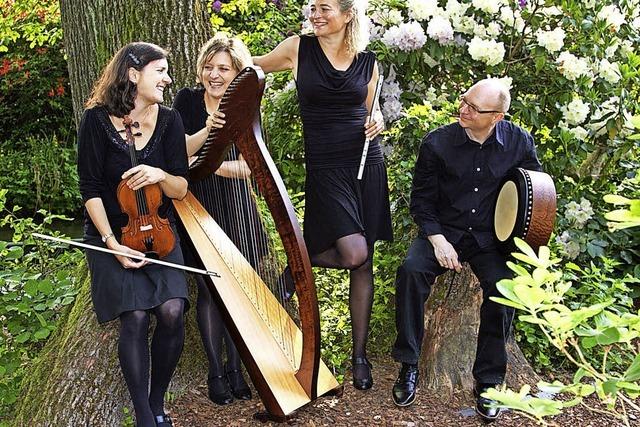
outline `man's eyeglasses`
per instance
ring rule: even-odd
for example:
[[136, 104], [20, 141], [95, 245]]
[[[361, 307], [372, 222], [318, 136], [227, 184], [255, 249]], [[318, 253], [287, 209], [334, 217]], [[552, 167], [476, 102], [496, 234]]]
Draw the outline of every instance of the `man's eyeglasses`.
[[459, 97], [460, 101], [460, 107], [465, 106], [466, 106], [473, 112], [477, 114], [502, 113], [501, 111], [489, 110], [481, 110], [477, 107], [466, 100], [464, 95], [463, 95]]

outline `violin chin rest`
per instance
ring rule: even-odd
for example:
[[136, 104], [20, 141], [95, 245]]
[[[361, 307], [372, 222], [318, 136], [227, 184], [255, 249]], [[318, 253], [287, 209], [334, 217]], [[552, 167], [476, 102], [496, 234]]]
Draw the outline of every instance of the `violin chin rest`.
[[155, 259], [157, 260], [160, 259], [160, 258], [157, 252], [155, 251], [146, 251], [145, 253], [144, 251], [145, 257]]

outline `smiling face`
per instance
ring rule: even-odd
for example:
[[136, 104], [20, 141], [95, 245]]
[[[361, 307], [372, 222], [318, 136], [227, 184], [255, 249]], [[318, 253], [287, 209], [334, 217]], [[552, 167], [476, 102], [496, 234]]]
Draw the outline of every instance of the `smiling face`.
[[344, 12], [341, 11], [337, 0], [315, 0], [311, 7], [311, 13], [309, 18], [316, 36], [323, 36], [338, 33], [345, 30], [347, 24], [351, 21], [352, 16], [350, 11]]
[[168, 62], [166, 58], [150, 61], [140, 72], [130, 67], [130, 80], [138, 85], [136, 99], [147, 104], [162, 103], [163, 99], [164, 90], [172, 81], [168, 73]]
[[212, 55], [204, 64], [201, 74], [199, 78], [205, 89], [207, 96], [216, 99], [221, 99], [229, 84], [238, 74], [238, 70], [234, 67], [231, 55], [225, 51], [219, 51]]

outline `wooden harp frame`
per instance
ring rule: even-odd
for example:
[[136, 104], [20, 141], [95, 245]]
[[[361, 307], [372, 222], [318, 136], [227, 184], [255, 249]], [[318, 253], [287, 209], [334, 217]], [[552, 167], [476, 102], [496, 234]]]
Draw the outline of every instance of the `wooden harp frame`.
[[[320, 358], [320, 335], [319, 312], [314, 278], [307, 250], [295, 212], [278, 171], [263, 141], [260, 123], [259, 107], [264, 89], [264, 75], [260, 67], [246, 67], [230, 84], [221, 101], [219, 109], [225, 113], [226, 124], [223, 128], [214, 129], [190, 166], [190, 178], [196, 181], [215, 171], [223, 161], [232, 143], [236, 145], [250, 169], [271, 213], [286, 253], [298, 296], [300, 330], [267, 287], [232, 242], [190, 192], [183, 200], [173, 200], [175, 209], [187, 232], [197, 255], [205, 268], [219, 272], [221, 279], [205, 278], [214, 297], [221, 301], [227, 325], [249, 374], [268, 413], [268, 419], [284, 421], [299, 408], [324, 394], [339, 394], [343, 389]], [[242, 279], [261, 282], [266, 287], [261, 295], [264, 312], [258, 310]], [[293, 354], [287, 354], [278, 343], [282, 339], [279, 330], [293, 341]], [[271, 316], [276, 319], [283, 319], [279, 325], [270, 325], [267, 318]]]

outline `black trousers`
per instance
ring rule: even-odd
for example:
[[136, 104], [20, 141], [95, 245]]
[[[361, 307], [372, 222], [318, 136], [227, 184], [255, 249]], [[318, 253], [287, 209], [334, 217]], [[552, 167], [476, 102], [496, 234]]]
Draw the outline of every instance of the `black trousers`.
[[[494, 285], [502, 279], [512, 277], [512, 273], [506, 265], [506, 257], [495, 248], [481, 249], [470, 234], [466, 234], [459, 242], [452, 243], [461, 261], [467, 261], [478, 278], [483, 292], [483, 301], [480, 312], [480, 321], [475, 362], [473, 368], [473, 376], [477, 382], [496, 384], [504, 382], [507, 362], [506, 344], [515, 310], [490, 300], [489, 296], [501, 296]], [[414, 364], [418, 363], [424, 332], [424, 306], [436, 277], [446, 271], [437, 263], [432, 245], [426, 238], [418, 237], [413, 242], [403, 263], [398, 269], [396, 277], [396, 319], [397, 337], [392, 354], [397, 361]]]

